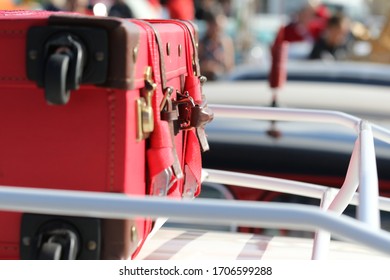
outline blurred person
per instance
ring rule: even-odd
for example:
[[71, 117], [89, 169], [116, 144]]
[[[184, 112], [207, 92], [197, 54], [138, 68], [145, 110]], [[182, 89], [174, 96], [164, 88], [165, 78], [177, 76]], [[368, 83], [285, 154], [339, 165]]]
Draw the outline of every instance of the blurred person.
[[315, 15], [312, 19], [308, 24], [308, 29], [314, 41], [319, 39], [326, 27], [328, 21], [331, 16], [331, 14], [329, 10], [325, 5], [321, 4], [317, 4], [316, 6], [315, 4]]
[[216, 4], [216, 0], [194, 0], [195, 12], [195, 18], [199, 20], [205, 20], [205, 16], [206, 17], [208, 12], [213, 9], [213, 8]]
[[325, 6], [314, 0], [310, 0], [304, 5], [303, 5], [293, 17], [291, 21], [285, 26], [281, 27], [278, 33], [277, 38], [283, 35], [285, 41], [293, 43], [296, 42], [313, 42], [319, 38], [326, 26], [326, 23], [329, 17], [329, 12]]
[[232, 0], [219, 0], [219, 2], [223, 9], [224, 13], [227, 17], [232, 17], [234, 13], [233, 8]]
[[285, 26], [280, 29], [277, 38], [281, 32], [284, 38], [284, 41], [291, 42], [311, 41], [313, 39], [309, 31], [308, 27], [309, 23], [314, 19], [315, 15], [315, 10], [312, 4], [307, 4], [301, 8], [293, 18], [291, 22]]
[[215, 80], [231, 71], [234, 66], [234, 47], [232, 39], [224, 34], [224, 26], [226, 18], [222, 13], [214, 13], [210, 11], [204, 15], [207, 26], [206, 34], [199, 44], [199, 52], [200, 68], [202, 75], [206, 76], [210, 80]]
[[123, 1], [125, 0], [115, 0], [109, 11], [108, 16], [112, 16], [124, 18], [133, 18], [134, 16], [133, 12], [132, 11], [128, 5]]
[[316, 41], [310, 54], [308, 59], [324, 59], [341, 60], [347, 58], [347, 42], [348, 36], [350, 32], [350, 22], [348, 18], [341, 14], [330, 17], [328, 21], [326, 28], [323, 33], [321, 37]]
[[93, 11], [92, 11], [90, 6], [89, 5], [89, 1], [87, 0], [67, 0], [65, 4], [64, 10], [67, 11], [75, 12], [84, 14], [89, 15], [93, 15]]
[[49, 11], [61, 11], [65, 5], [66, 0], [48, 0], [50, 1], [45, 1], [47, 2], [43, 4], [43, 9]]

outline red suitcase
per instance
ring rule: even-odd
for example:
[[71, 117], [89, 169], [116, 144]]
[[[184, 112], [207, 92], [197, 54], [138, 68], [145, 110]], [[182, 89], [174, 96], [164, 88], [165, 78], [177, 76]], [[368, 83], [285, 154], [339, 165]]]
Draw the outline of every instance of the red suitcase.
[[[199, 193], [201, 167], [200, 150], [207, 150], [203, 127], [212, 117], [201, 95], [201, 84], [196, 47], [196, 32], [190, 23], [178, 21], [128, 21], [112, 18], [87, 17], [74, 14], [22, 11], [13, 12], [3, 11], [0, 16], [0, 185], [150, 195], [193, 196]], [[126, 220], [103, 220], [80, 217], [62, 217], [24, 213], [0, 212], [0, 259], [64, 258], [69, 259], [129, 259], [137, 253], [151, 229], [152, 222], [144, 219]]]

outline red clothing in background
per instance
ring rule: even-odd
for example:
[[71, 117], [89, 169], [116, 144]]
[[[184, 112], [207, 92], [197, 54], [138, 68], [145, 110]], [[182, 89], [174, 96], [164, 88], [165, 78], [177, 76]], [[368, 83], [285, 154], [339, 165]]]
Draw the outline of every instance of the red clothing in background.
[[168, 0], [166, 6], [170, 14], [170, 17], [173, 19], [189, 20], [193, 20], [195, 16], [195, 9], [193, 0]]
[[315, 14], [316, 12], [316, 16], [310, 23], [309, 22], [308, 29], [310, 33], [314, 39], [315, 40], [319, 39], [322, 33], [325, 29], [327, 24], [327, 22], [331, 15], [327, 7], [323, 5], [321, 5], [316, 8]]
[[321, 5], [316, 8], [315, 13], [315, 17], [306, 25], [301, 24], [296, 22], [292, 22], [285, 26], [280, 28], [277, 37], [283, 36], [284, 41], [291, 42], [311, 41], [315, 41], [319, 38], [326, 27], [330, 14], [326, 6]]
[[277, 36], [278, 38], [282, 37], [283, 41], [292, 42], [299, 42], [304, 41], [307, 39], [305, 38], [310, 38], [310, 34], [308, 32], [305, 27], [293, 22], [283, 27], [281, 27], [279, 31]]

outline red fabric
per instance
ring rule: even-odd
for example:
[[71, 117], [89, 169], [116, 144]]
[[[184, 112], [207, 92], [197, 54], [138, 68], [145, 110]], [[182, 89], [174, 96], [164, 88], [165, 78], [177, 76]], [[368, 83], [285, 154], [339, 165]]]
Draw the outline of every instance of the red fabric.
[[288, 47], [288, 41], [285, 40], [285, 34], [282, 30], [278, 35], [271, 49], [272, 61], [271, 70], [269, 76], [269, 83], [271, 88], [278, 88], [282, 87], [285, 83], [287, 79], [287, 71]]
[[[70, 102], [65, 106], [50, 106], [45, 103], [43, 90], [27, 79], [25, 66], [26, 48], [26, 30], [32, 26], [47, 25], [47, 17], [52, 13], [31, 11], [1, 12], [0, 13], [1, 38], [0, 51], [0, 65], [8, 65], [0, 68], [0, 126], [4, 135], [0, 139], [0, 184], [4, 185], [127, 193], [145, 195], [145, 174], [152, 176], [156, 175], [173, 164], [172, 143], [167, 122], [161, 120], [159, 108], [163, 95], [161, 86], [157, 87], [152, 101], [155, 121], [155, 129], [150, 137], [150, 148], [147, 153], [149, 172], [145, 171], [145, 141], [137, 142], [135, 138], [137, 118], [134, 103], [139, 96], [140, 88], [132, 90], [117, 90], [91, 86], [83, 86], [71, 94]], [[143, 75], [146, 65], [152, 66], [155, 81], [160, 85], [161, 77], [158, 50], [153, 31], [147, 24], [139, 22], [141, 38], [148, 39], [141, 41], [137, 59], [135, 84], [142, 86]], [[19, 258], [20, 222], [20, 213], [1, 212], [0, 217], [0, 225], [6, 225], [0, 232], [0, 258]], [[180, 76], [187, 71], [192, 75], [192, 69], [187, 69], [186, 60], [192, 60], [192, 54], [166, 61], [168, 72], [175, 79], [175, 88], [179, 88]], [[200, 174], [200, 155], [193, 139], [191, 145], [187, 143], [186, 161], [195, 174]], [[137, 224], [140, 240], [144, 240], [150, 229], [150, 223], [147, 219]], [[182, 33], [169, 31], [163, 35], [183, 39]], [[195, 76], [190, 95], [198, 95], [192, 88], [197, 86]], [[181, 68], [177, 67], [177, 61], [183, 64]], [[185, 37], [186, 45], [191, 41]], [[11, 249], [4, 253], [6, 247]], [[175, 189], [175, 194], [181, 189]]]
[[290, 42], [299, 42], [307, 40], [315, 40], [319, 38], [326, 27], [327, 21], [330, 17], [330, 13], [327, 7], [323, 5], [321, 5], [316, 8], [315, 15], [316, 15], [307, 25], [307, 26], [299, 24], [295, 22], [292, 22], [285, 26], [282, 26], [279, 30], [277, 37], [282, 33], [285, 41]]
[[[50, 106], [45, 103], [43, 90], [27, 79], [25, 66], [26, 50], [26, 31], [32, 26], [47, 25], [47, 18], [53, 13], [32, 11], [18, 11], [14, 12], [0, 11], [1, 36], [0, 53], [0, 65], [9, 65], [0, 69], [0, 126], [7, 137], [0, 137], [0, 184], [18, 186], [125, 193], [141, 195], [145, 195], [145, 141], [137, 142], [135, 138], [137, 118], [134, 104], [139, 95], [140, 89], [129, 90], [117, 90], [91, 86], [83, 86], [71, 94], [70, 102], [65, 106]], [[19, 258], [20, 224], [21, 213], [0, 212], [0, 224], [8, 226], [2, 228], [0, 235], [0, 258], [15, 259]], [[157, 139], [152, 142], [158, 148], [151, 161], [156, 162], [155, 158], [160, 158], [163, 163], [155, 169], [162, 170], [173, 163], [170, 147], [165, 148], [163, 142], [171, 143], [169, 133], [164, 136], [164, 127], [168, 124], [159, 120], [159, 103], [162, 97], [161, 87], [156, 93], [153, 100], [156, 122], [162, 124], [155, 129]], [[150, 47], [140, 48], [138, 57], [137, 70], [142, 76], [146, 65], [153, 65], [156, 80], [160, 79], [159, 66], [159, 54], [156, 47], [154, 35], [150, 35]], [[150, 229], [150, 221], [136, 220], [140, 240], [144, 240]], [[145, 58], [148, 50], [152, 50], [149, 61]], [[136, 85], [143, 85], [136, 80]]]
[[[201, 151], [199, 141], [196, 134], [195, 128], [187, 133], [186, 147], [185, 156], [185, 163], [189, 168], [196, 179], [198, 187], [195, 193], [195, 196], [199, 195], [201, 188], [201, 174], [202, 166]], [[196, 103], [201, 104], [202, 102], [201, 87], [199, 77], [194, 76], [190, 75], [186, 77], [185, 89], [189, 92], [191, 96], [195, 101]]]
[[272, 63], [270, 75], [269, 79], [270, 87], [273, 88], [278, 88], [282, 87], [285, 83], [287, 79], [287, 64], [288, 48], [288, 44], [287, 42], [283, 42], [275, 45], [272, 50]]
[[325, 30], [327, 23], [327, 21], [323, 19], [316, 19], [309, 23], [308, 28], [309, 31], [314, 40], [316, 40], [320, 38], [323, 33], [324, 29]]
[[196, 135], [194, 130], [190, 130], [188, 134], [187, 139], [187, 145], [185, 159], [186, 164], [189, 168], [191, 171], [197, 182], [198, 187], [197, 188], [194, 195], [198, 196], [201, 190], [201, 173], [202, 167], [201, 152], [198, 139]]
[[[189, 90], [191, 96], [196, 100], [201, 100], [200, 85], [199, 78], [193, 75], [192, 64], [193, 51], [191, 40], [188, 35], [188, 30], [184, 25], [184, 23], [172, 20], [160, 21], [162, 20], [148, 20], [160, 35], [163, 50], [161, 54], [158, 51], [158, 47], [154, 35], [154, 31], [149, 24], [137, 21], [133, 21], [146, 30], [148, 39], [149, 59], [153, 70], [154, 80], [158, 85], [157, 89], [153, 98], [153, 104], [155, 123], [155, 128], [149, 139], [150, 147], [147, 151], [149, 174], [151, 179], [167, 168], [171, 167], [174, 160], [172, 152], [172, 141], [168, 126], [168, 122], [160, 120], [160, 107], [163, 97], [161, 82], [160, 64], [159, 57], [164, 54], [165, 66], [165, 72], [167, 79], [167, 86], [172, 86], [176, 89], [180, 89], [180, 75], [187, 73], [192, 77], [186, 77], [185, 90]], [[201, 155], [198, 140], [194, 131], [190, 131], [184, 144], [180, 133], [176, 138], [176, 146], [179, 159], [184, 154], [183, 158], [185, 163], [189, 168], [200, 185], [201, 167]], [[185, 55], [179, 56], [171, 50], [172, 53], [168, 56], [164, 47], [168, 41], [172, 47], [181, 44], [185, 51]], [[178, 181], [170, 190], [168, 195], [171, 197], [181, 197], [183, 181]], [[151, 224], [146, 221], [145, 234], [149, 233]], [[177, 26], [180, 26], [182, 31], [178, 32]], [[184, 71], [179, 69], [183, 69], [183, 65], [185, 65]], [[199, 187], [195, 192], [199, 193]], [[181, 150], [184, 145], [184, 151]]]
[[193, 20], [195, 16], [195, 9], [193, 0], [169, 0], [167, 4], [167, 7], [169, 11], [171, 19], [175, 19], [188, 20]]
[[308, 26], [308, 29], [314, 39], [315, 40], [319, 39], [325, 29], [327, 25], [327, 22], [331, 15], [328, 8], [324, 5], [319, 5], [316, 9], [316, 18], [311, 21]]
[[291, 23], [286, 26], [281, 27], [277, 35], [276, 40], [278, 40], [278, 38], [283, 37], [283, 40], [289, 42], [297, 42], [304, 41], [305, 39], [303, 32], [301, 32], [298, 26], [299, 25], [295, 23]]
[[147, 32], [149, 55], [149, 59], [152, 66], [155, 81], [158, 85], [152, 99], [154, 116], [154, 130], [150, 136], [150, 147], [147, 152], [148, 164], [150, 176], [152, 178], [171, 166], [174, 161], [172, 153], [172, 146], [171, 137], [169, 130], [168, 123], [160, 119], [160, 104], [163, 98], [163, 94], [161, 84], [161, 77], [158, 47], [155, 39], [154, 30], [145, 22], [134, 20], [133, 22], [139, 25]]
[[192, 76], [186, 76], [185, 85], [185, 90], [189, 92], [191, 96], [194, 100], [196, 103], [201, 104], [202, 100], [201, 86], [200, 83], [199, 77], [191, 75]]
[[[191, 171], [197, 182], [198, 187], [195, 193], [195, 196], [199, 195], [201, 188], [201, 176], [202, 166], [201, 151], [199, 142], [195, 129], [195, 128], [188, 132], [186, 144], [186, 150], [185, 163]], [[194, 51], [192, 41], [189, 33], [184, 33], [187, 34], [186, 46], [188, 53], [192, 55], [187, 57], [188, 75], [185, 82], [185, 90], [189, 92], [190, 95], [194, 100], [197, 104], [202, 105], [202, 99], [201, 86], [200, 82], [199, 77], [195, 76], [192, 61]], [[191, 31], [191, 27], [187, 25], [184, 29], [187, 30], [188, 27]]]
[[326, 20], [330, 18], [331, 16], [329, 9], [324, 5], [319, 5], [316, 9], [316, 16], [319, 18], [326, 19]]
[[[154, 116], [154, 129], [150, 136], [150, 146], [147, 152], [147, 159], [149, 179], [149, 186], [150, 191], [153, 191], [151, 187], [153, 184], [153, 178], [172, 165], [174, 161], [172, 153], [172, 143], [167, 122], [161, 120], [160, 115], [160, 104], [163, 98], [161, 83], [160, 62], [159, 63], [160, 56], [154, 33], [154, 31], [150, 25], [143, 21], [133, 20], [133, 22], [142, 28], [146, 32], [148, 55], [148, 61], [146, 65], [151, 64], [153, 73], [154, 82], [158, 84], [152, 99], [152, 104]], [[140, 245], [134, 253], [132, 257], [133, 259], [138, 254], [146, 239], [145, 238], [150, 232], [152, 228], [152, 220], [146, 219], [144, 223], [144, 228], [143, 237]]]
[[[193, 71], [192, 60], [194, 51], [189, 31], [194, 32], [195, 31], [190, 24], [183, 21], [171, 20], [148, 20], [148, 22], [155, 24], [162, 30], [166, 30], [167, 34], [171, 34], [174, 27], [167, 24], [170, 23], [173, 25], [178, 26], [183, 30], [182, 34], [184, 34], [184, 46], [186, 55], [180, 57], [184, 57], [186, 65], [186, 74], [185, 87], [184, 91], [188, 91], [191, 97], [199, 104], [202, 102], [200, 82], [199, 77], [195, 76]], [[185, 154], [184, 158], [185, 160], [184, 165], [188, 165], [198, 183], [198, 188], [195, 194], [199, 194], [201, 182], [201, 154], [198, 140], [194, 129], [187, 132], [188, 135], [192, 134], [192, 136], [188, 136], [184, 146], [185, 148], [183, 152]], [[178, 40], [179, 36], [176, 36], [167, 41], [174, 45], [173, 42], [182, 44], [182, 42]], [[168, 62], [173, 60], [168, 58]], [[161, 26], [162, 22], [166, 23]], [[186, 155], [190, 153], [189, 157]]]

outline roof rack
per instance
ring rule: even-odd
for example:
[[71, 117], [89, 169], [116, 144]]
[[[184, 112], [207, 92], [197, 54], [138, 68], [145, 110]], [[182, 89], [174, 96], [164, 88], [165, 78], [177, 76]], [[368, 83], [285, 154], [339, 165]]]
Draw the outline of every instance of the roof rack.
[[[331, 234], [341, 239], [360, 243], [390, 255], [390, 233], [380, 229], [380, 221], [379, 210], [390, 211], [390, 198], [379, 197], [374, 142], [374, 137], [390, 144], [390, 131], [353, 116], [334, 111], [232, 106], [212, 105], [216, 117], [232, 117], [245, 119], [299, 121], [340, 124], [354, 130], [357, 135], [349, 166], [343, 186], [339, 189], [318, 185], [261, 176], [214, 170], [204, 170], [205, 181], [289, 193], [322, 199], [320, 207], [304, 205], [268, 202], [223, 201], [214, 199], [176, 200], [159, 197], [140, 197], [115, 194], [76, 191], [54, 190], [4, 186], [0, 187], [0, 210], [24, 212], [121, 219], [140, 216], [156, 218], [167, 217], [173, 220], [200, 223], [207, 221], [217, 224], [225, 224], [236, 223], [243, 226], [278, 227], [293, 229], [316, 230], [314, 241], [312, 259], [323, 259], [327, 255]], [[358, 219], [354, 219], [341, 214], [349, 204], [358, 205]]]

